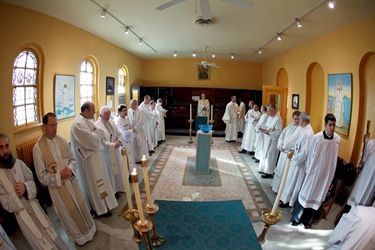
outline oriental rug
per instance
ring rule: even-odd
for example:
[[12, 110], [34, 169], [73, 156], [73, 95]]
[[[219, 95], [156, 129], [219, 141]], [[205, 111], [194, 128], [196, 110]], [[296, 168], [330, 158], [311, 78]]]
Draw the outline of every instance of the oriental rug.
[[[198, 196], [195, 200], [202, 201], [214, 201], [241, 200], [246, 210], [248, 216], [252, 222], [261, 222], [261, 211], [268, 207], [271, 207], [271, 204], [251, 170], [243, 156], [239, 154], [237, 148], [233, 146], [212, 146], [211, 153], [211, 160], [210, 173], [204, 174], [194, 172], [196, 150], [196, 146], [179, 146], [165, 145], [158, 157], [150, 168], [149, 175], [150, 187], [153, 199], [179, 201], [188, 200], [187, 197]], [[142, 188], [141, 198], [146, 199], [145, 189]]]
[[[189, 249], [232, 249], [241, 250], [254, 249], [252, 250], [262, 249], [241, 200], [223, 201], [216, 201], [206, 202], [208, 201], [192, 202], [155, 200], [155, 203], [159, 205], [159, 210], [155, 215], [155, 220], [157, 224], [157, 233], [163, 236], [165, 241], [163, 245], [159, 246], [158, 249], [176, 249], [180, 250]], [[144, 244], [141, 249], [145, 249]]]

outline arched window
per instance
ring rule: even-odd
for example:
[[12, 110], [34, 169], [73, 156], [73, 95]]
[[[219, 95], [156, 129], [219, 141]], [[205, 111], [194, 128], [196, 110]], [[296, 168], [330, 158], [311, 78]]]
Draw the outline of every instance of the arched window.
[[40, 122], [40, 112], [39, 108], [40, 92], [41, 87], [38, 83], [39, 68], [38, 59], [35, 52], [30, 49], [26, 49], [19, 53], [14, 62], [13, 74], [12, 78], [13, 94], [13, 109], [14, 127], [23, 127]]
[[94, 99], [95, 95], [94, 76], [94, 70], [93, 65], [90, 61], [86, 60], [81, 64], [80, 77], [80, 105], [81, 105], [86, 101], [90, 101], [94, 103], [95, 105], [95, 101]]
[[118, 72], [118, 103], [121, 104], [125, 104], [126, 98], [125, 99], [126, 92], [127, 82], [127, 73], [125, 67], [121, 67]]

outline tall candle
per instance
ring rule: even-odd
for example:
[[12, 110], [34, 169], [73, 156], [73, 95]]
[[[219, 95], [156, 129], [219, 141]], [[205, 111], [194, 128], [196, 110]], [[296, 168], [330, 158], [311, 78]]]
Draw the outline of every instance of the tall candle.
[[288, 153], [288, 157], [286, 162], [284, 171], [281, 184], [274, 204], [271, 213], [271, 215], [275, 215], [275, 213], [277, 209], [283, 190], [287, 177], [290, 165], [291, 159], [293, 155], [293, 151], [291, 149]]
[[142, 206], [139, 189], [138, 183], [138, 179], [137, 175], [136, 168], [134, 168], [131, 174], [132, 181], [133, 183], [133, 187], [135, 195], [136, 201], [137, 206], [140, 220], [142, 225], [145, 225], [145, 219], [143, 213]]
[[190, 102], [190, 120], [192, 120], [192, 104]]
[[211, 105], [211, 119], [209, 120], [213, 120], [213, 105]]
[[133, 211], [133, 205], [131, 195], [131, 193], [129, 181], [129, 174], [127, 161], [127, 157], [125, 148], [124, 148], [121, 150], [123, 166], [124, 174], [124, 178], [126, 191], [126, 195], [128, 206], [130, 211]]
[[146, 190], [147, 202], [148, 205], [151, 205], [152, 203], [150, 191], [150, 189], [148, 175], [147, 168], [147, 164], [146, 159], [144, 154], [142, 160], [141, 158], [141, 163], [144, 177], [144, 181]]

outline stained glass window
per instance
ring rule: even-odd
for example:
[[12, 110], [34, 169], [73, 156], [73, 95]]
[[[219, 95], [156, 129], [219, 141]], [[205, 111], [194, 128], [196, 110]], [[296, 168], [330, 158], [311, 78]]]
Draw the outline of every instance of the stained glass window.
[[80, 102], [81, 106], [85, 101], [90, 101], [94, 103], [94, 75], [93, 67], [92, 63], [87, 60], [81, 64], [80, 81]]
[[118, 93], [120, 94], [124, 94], [125, 92], [125, 79], [126, 73], [124, 69], [122, 68], [120, 68], [118, 72]]
[[38, 88], [39, 88], [37, 79], [38, 73], [38, 61], [34, 53], [30, 50], [24, 50], [17, 56], [14, 62], [13, 75], [12, 79], [13, 93], [13, 108], [14, 126], [26, 126], [32, 123], [39, 122], [38, 98], [39, 98], [38, 92]]

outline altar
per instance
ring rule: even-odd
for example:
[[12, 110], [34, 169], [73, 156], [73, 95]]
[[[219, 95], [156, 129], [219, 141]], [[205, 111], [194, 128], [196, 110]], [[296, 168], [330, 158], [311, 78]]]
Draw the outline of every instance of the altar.
[[211, 154], [211, 152], [212, 130], [207, 133], [205, 133], [198, 129], [197, 133], [197, 137], [196, 158], [196, 171], [198, 172], [202, 172], [207, 173], [209, 170]]

